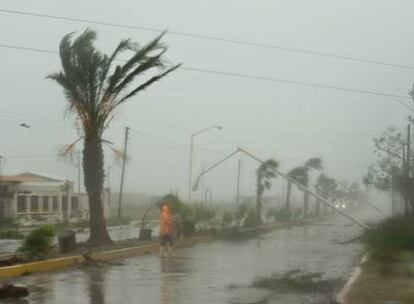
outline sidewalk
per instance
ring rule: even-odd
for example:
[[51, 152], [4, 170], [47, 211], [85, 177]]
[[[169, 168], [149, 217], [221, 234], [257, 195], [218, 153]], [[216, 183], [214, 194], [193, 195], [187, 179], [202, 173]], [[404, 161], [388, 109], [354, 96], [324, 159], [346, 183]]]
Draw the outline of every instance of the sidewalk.
[[362, 266], [362, 272], [353, 284], [345, 297], [345, 304], [410, 304], [414, 303], [414, 261], [396, 263], [391, 265], [389, 269], [389, 273], [385, 274], [383, 266], [371, 261], [370, 261]]

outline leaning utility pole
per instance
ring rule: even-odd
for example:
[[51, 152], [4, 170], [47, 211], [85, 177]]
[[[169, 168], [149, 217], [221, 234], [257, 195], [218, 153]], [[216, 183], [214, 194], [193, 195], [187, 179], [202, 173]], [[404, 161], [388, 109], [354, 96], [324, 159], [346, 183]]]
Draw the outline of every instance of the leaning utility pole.
[[122, 200], [123, 190], [125, 171], [125, 167], [127, 155], [127, 147], [128, 143], [129, 133], [130, 128], [126, 126], [125, 131], [124, 148], [123, 152], [122, 161], [122, 166], [121, 177], [120, 188], [118, 206], [118, 218], [121, 218], [121, 210]]

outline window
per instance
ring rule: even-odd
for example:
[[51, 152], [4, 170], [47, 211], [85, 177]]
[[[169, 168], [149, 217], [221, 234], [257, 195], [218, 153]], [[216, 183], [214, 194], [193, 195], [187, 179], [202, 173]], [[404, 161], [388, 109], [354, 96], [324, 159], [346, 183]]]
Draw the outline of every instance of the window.
[[71, 208], [72, 212], [80, 211], [79, 210], [78, 197], [76, 196], [72, 196], [71, 199]]
[[43, 201], [42, 206], [43, 212], [48, 212], [49, 210], [49, 197], [47, 196], [43, 196]]
[[26, 212], [26, 196], [19, 195], [18, 197], [17, 195], [17, 212]]
[[38, 212], [39, 210], [39, 197], [37, 196], [32, 196], [30, 197], [31, 207], [31, 212]]
[[53, 211], [56, 212], [58, 211], [58, 198], [57, 196], [53, 196], [52, 200], [53, 204]]

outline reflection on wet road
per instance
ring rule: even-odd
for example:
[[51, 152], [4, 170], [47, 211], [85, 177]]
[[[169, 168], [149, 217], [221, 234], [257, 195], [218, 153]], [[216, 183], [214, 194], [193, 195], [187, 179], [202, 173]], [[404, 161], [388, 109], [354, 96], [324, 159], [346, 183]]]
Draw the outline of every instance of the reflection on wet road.
[[[276, 271], [282, 273], [289, 270], [298, 268], [312, 272], [323, 272], [327, 278], [336, 278], [348, 275], [360, 251], [360, 244], [353, 243], [345, 245], [339, 243], [353, 238], [359, 233], [360, 228], [335, 215], [319, 224], [278, 230], [262, 236], [258, 239], [241, 242], [214, 242], [176, 251], [174, 257], [161, 259], [156, 256], [147, 256], [134, 258], [104, 266], [102, 269], [74, 269], [62, 272], [39, 274], [17, 279], [15, 283], [27, 285], [31, 291], [28, 301], [33, 304], [42, 303], [58, 303], [62, 304], [83, 303], [99, 304], [108, 303], [157, 303], [166, 304], [181, 303], [251, 303], [268, 297], [270, 303], [304, 303], [304, 295], [271, 295], [267, 290], [257, 290], [247, 287], [255, 277], [269, 275]], [[372, 221], [379, 217], [368, 209], [360, 212], [359, 217]], [[246, 286], [239, 288], [231, 288], [231, 286]]]

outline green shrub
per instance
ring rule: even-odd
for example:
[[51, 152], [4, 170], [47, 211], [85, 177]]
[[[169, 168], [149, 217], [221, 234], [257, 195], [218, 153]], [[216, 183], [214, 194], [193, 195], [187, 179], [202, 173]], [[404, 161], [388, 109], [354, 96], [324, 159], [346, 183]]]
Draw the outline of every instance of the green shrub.
[[372, 258], [380, 262], [386, 263], [398, 260], [398, 256], [405, 250], [412, 250], [414, 247], [414, 223], [409, 219], [401, 216], [386, 219], [367, 229], [362, 235], [362, 239], [370, 253]]
[[[111, 216], [107, 222], [107, 225], [110, 226], [114, 226], [129, 225], [129, 223], [133, 220], [129, 217], [122, 217], [120, 218], [116, 216]], [[87, 226], [85, 227], [89, 227], [89, 222], [87, 222]]]
[[274, 219], [277, 221], [288, 221], [290, 220], [292, 216], [292, 212], [289, 209], [283, 208], [279, 210], [277, 210], [274, 214]]
[[0, 220], [0, 230], [9, 230], [18, 229], [18, 225], [19, 226], [14, 219], [10, 218], [3, 218], [1, 219]]
[[195, 233], [195, 224], [196, 224], [194, 220], [192, 219], [185, 219], [187, 220], [183, 220], [183, 232], [185, 236], [187, 236], [191, 235]]
[[[161, 202], [168, 202], [172, 213], [179, 214], [182, 220], [183, 226], [183, 232], [186, 237], [194, 233], [196, 224], [195, 217], [195, 213], [194, 208], [186, 204], [180, 200], [178, 196], [171, 194], [167, 194], [169, 195], [164, 196]], [[161, 204], [158, 205], [161, 207]]]
[[194, 208], [186, 204], [180, 200], [178, 196], [170, 194], [165, 196], [164, 197], [162, 201], [166, 201], [168, 202], [171, 209], [172, 213], [178, 213], [184, 221], [188, 219], [190, 219], [194, 220]]
[[234, 218], [233, 214], [228, 211], [226, 211], [223, 215], [222, 220], [222, 224], [225, 225], [229, 225], [233, 222]]
[[49, 253], [52, 247], [52, 243], [54, 238], [56, 234], [54, 226], [50, 225], [44, 225], [30, 232], [28, 236], [24, 240], [23, 245], [19, 249], [19, 251], [25, 252], [29, 254], [32, 258], [36, 257], [39, 258], [43, 257]]
[[24, 237], [24, 235], [16, 229], [12, 229], [10, 230], [0, 230], [0, 239], [23, 239]]
[[248, 228], [256, 227], [257, 226], [261, 224], [261, 223], [258, 219], [258, 217], [255, 209], [253, 208], [248, 211], [247, 216], [244, 221], [243, 223], [243, 227]]
[[195, 206], [194, 209], [194, 219], [196, 222], [201, 221], [206, 221], [211, 219], [215, 217], [216, 215], [216, 210], [202, 206]]
[[295, 219], [299, 219], [302, 215], [303, 211], [302, 208], [298, 207], [297, 207], [294, 212], [293, 214], [293, 218]]
[[275, 208], [270, 208], [266, 213], [266, 218], [267, 220], [271, 220], [274, 219], [276, 212], [277, 212]]
[[228, 227], [221, 230], [220, 231], [217, 236], [222, 239], [227, 240], [233, 240], [235, 241], [248, 239], [250, 235], [239, 226], [230, 226], [232, 227]]
[[240, 204], [237, 209], [236, 214], [236, 220], [238, 221], [242, 220], [245, 216], [247, 212], [247, 208], [248, 209], [246, 204]]

